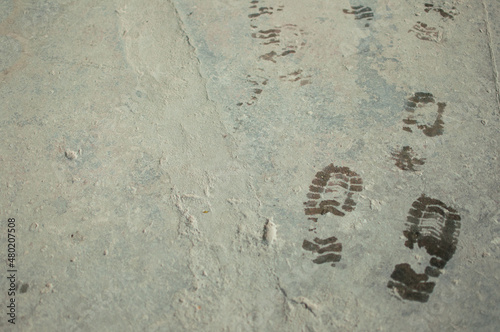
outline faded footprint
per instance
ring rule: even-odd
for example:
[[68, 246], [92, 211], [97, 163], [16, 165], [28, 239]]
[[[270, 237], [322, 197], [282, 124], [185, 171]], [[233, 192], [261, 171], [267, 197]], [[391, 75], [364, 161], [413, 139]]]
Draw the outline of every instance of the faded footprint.
[[399, 168], [404, 171], [410, 171], [415, 172], [419, 170], [418, 166], [421, 166], [425, 164], [425, 158], [416, 158], [416, 154], [410, 146], [403, 146], [401, 150], [395, 150], [391, 153], [392, 159], [396, 162], [395, 165]]
[[443, 37], [443, 32], [441, 28], [433, 27], [432, 27], [427, 24], [423, 22], [418, 21], [408, 32], [413, 32], [418, 39], [426, 41], [441, 42]]
[[[247, 74], [247, 82], [251, 84], [251, 95], [245, 100], [241, 100], [235, 105], [240, 106], [246, 105], [250, 106], [255, 104], [258, 100], [261, 94], [265, 91], [264, 87], [273, 77], [275, 70], [274, 65], [280, 61], [290, 74], [278, 76], [281, 81], [285, 81], [300, 82], [299, 87], [311, 83], [311, 76], [302, 74], [302, 69], [297, 69], [292, 61], [283, 60], [298, 52], [306, 44], [305, 31], [294, 24], [270, 25], [271, 21], [267, 17], [277, 12], [281, 12], [285, 9], [283, 5], [275, 6], [266, 5], [267, 1], [252, 0], [250, 3], [248, 16], [250, 23], [251, 32], [250, 34], [258, 46], [259, 54], [255, 60], [260, 62], [259, 69], [254, 69], [252, 73]], [[292, 63], [295, 68], [290, 68]]]
[[[269, 80], [269, 79], [264, 77], [258, 76], [247, 75], [246, 80], [247, 82], [251, 84], [250, 92], [250, 96], [249, 96], [247, 101], [241, 101], [236, 104], [238, 106], [249, 105], [249, 106], [254, 104], [258, 99], [258, 97], [262, 94], [264, 86], [266, 86]], [[264, 70], [260, 69], [258, 69], [262, 71]]]

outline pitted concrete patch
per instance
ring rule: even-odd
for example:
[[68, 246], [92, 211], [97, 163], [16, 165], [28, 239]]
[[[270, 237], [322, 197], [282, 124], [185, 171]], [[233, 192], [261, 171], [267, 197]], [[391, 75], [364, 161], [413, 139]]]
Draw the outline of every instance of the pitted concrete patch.
[[0, 36], [0, 71], [8, 71], [19, 59], [21, 55], [22, 51], [22, 46], [20, 42], [14, 38], [7, 36]]
[[11, 0], [0, 0], [0, 23], [2, 23], [11, 13], [13, 9], [13, 1]]

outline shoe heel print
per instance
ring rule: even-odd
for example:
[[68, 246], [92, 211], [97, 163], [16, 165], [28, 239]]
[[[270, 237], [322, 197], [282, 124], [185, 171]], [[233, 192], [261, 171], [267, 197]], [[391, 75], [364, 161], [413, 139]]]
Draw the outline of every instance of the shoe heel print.
[[[331, 252], [342, 252], [342, 243], [334, 243], [337, 241], [337, 237], [332, 237], [325, 239], [320, 239], [316, 237], [313, 243], [304, 239], [302, 247], [305, 250], [320, 254], [317, 258], [313, 260], [314, 263], [319, 264], [327, 263], [332, 262], [332, 263], [339, 262], [341, 258], [341, 255], [332, 253]], [[333, 263], [332, 266], [336, 266]]]
[[[424, 124], [418, 119], [424, 116], [429, 116], [429, 106], [434, 106], [436, 103], [434, 96], [430, 93], [422, 92], [417, 92], [407, 100], [405, 111], [409, 113], [408, 117], [403, 120], [404, 125], [403, 130], [412, 133], [413, 131], [412, 127], [415, 127], [423, 132], [427, 136], [432, 137], [442, 135], [444, 131], [444, 123], [442, 119], [446, 103], [442, 102], [437, 102], [437, 112], [436, 117], [432, 124]], [[424, 112], [420, 112], [423, 108]], [[433, 117], [432, 113], [430, 116]]]
[[404, 263], [396, 265], [391, 277], [395, 281], [389, 281], [387, 287], [396, 290], [400, 297], [406, 300], [422, 302], [427, 302], [429, 298], [429, 294], [433, 291], [435, 284], [434, 282], [426, 282], [430, 278], [425, 274], [419, 274], [414, 271], [408, 263]]
[[[352, 171], [347, 167], [340, 167], [330, 164], [321, 171], [317, 173], [310, 187], [307, 195], [308, 201], [304, 203], [305, 206], [304, 211], [306, 216], [312, 216], [307, 219], [315, 223], [319, 220], [317, 216], [324, 215], [328, 213], [341, 217], [355, 209], [356, 203], [353, 196], [362, 191], [362, 179], [358, 174]], [[317, 264], [330, 262], [334, 263], [340, 261], [342, 255], [331, 252], [341, 252], [342, 248], [342, 243], [336, 243], [337, 237], [331, 237], [324, 239], [316, 237], [312, 242], [304, 239], [302, 249], [321, 255], [312, 261]], [[315, 231], [314, 227], [309, 231]]]
[[405, 246], [413, 250], [415, 243], [420, 248], [424, 248], [431, 258], [424, 274], [418, 274], [411, 268], [409, 264], [397, 264], [391, 278], [395, 281], [389, 281], [388, 287], [396, 290], [403, 299], [422, 302], [427, 302], [429, 295], [434, 289], [434, 282], [427, 282], [429, 277], [437, 277], [441, 274], [440, 269], [444, 268], [446, 264], [452, 257], [456, 250], [461, 223], [461, 218], [455, 209], [447, 206], [442, 202], [436, 199], [430, 198], [423, 194], [412, 205], [408, 213], [406, 224], [407, 228], [403, 233], [406, 238]]
[[[361, 5], [357, 6], [351, 6], [352, 10], [344, 9], [343, 8], [343, 12], [346, 14], [353, 14], [356, 21], [357, 20], [367, 20], [365, 21], [373, 20], [374, 15], [373, 11], [370, 7], [366, 7]], [[369, 23], [365, 23], [365, 27], [369, 27]]]

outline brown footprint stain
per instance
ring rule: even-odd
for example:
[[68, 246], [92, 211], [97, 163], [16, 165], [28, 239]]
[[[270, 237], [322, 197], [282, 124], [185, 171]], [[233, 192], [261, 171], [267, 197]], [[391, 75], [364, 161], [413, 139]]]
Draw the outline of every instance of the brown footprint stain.
[[[355, 20], [364, 20], [368, 21], [373, 20], [374, 15], [373, 10], [369, 7], [368, 7], [360, 5], [358, 6], [351, 6], [351, 10], [346, 9], [342, 9], [345, 14], [350, 14], [354, 15]], [[365, 27], [369, 27], [369, 23], [365, 23]]]
[[413, 132], [412, 126], [420, 130], [427, 136], [432, 137], [442, 135], [444, 131], [444, 123], [442, 119], [446, 103], [442, 102], [437, 102], [437, 112], [436, 117], [432, 124], [428, 123], [422, 124], [423, 120], [417, 119], [425, 116], [433, 118], [433, 111], [429, 110], [430, 106], [434, 106], [436, 103], [434, 96], [430, 93], [421, 92], [417, 92], [407, 100], [405, 111], [409, 113], [408, 117], [403, 120], [404, 125], [403, 130], [410, 132]]
[[434, 290], [435, 284], [434, 282], [426, 282], [430, 278], [425, 274], [419, 274], [414, 271], [409, 264], [405, 263], [396, 265], [391, 277], [395, 281], [389, 281], [387, 286], [397, 291], [401, 298], [412, 301], [427, 302], [429, 298], [429, 294]]
[[[316, 223], [318, 220], [318, 216], [330, 213], [336, 216], [341, 217], [355, 209], [356, 204], [353, 195], [362, 191], [362, 179], [357, 173], [352, 171], [347, 167], [340, 167], [330, 164], [321, 171], [317, 172], [307, 195], [308, 201], [304, 203], [305, 206], [304, 211], [306, 216], [312, 216], [307, 219]], [[342, 256], [331, 252], [341, 252], [342, 248], [342, 243], [336, 243], [337, 237], [330, 237], [326, 239], [321, 239], [317, 237], [311, 242], [305, 239], [302, 246], [303, 249], [321, 255], [312, 261], [317, 264], [329, 263], [339, 262]], [[311, 227], [310, 232], [316, 229]]]
[[418, 170], [417, 166], [421, 166], [425, 164], [425, 158], [420, 159], [415, 157], [415, 153], [410, 146], [404, 146], [401, 150], [397, 151], [393, 151], [391, 154], [393, 160], [396, 161], [395, 165], [399, 168], [404, 171], [412, 171], [414, 172]]
[[419, 21], [407, 32], [413, 32], [418, 39], [426, 41], [440, 42], [442, 39], [443, 35], [442, 30], [435, 27], [431, 27], [429, 26], [425, 23]]
[[456, 7], [454, 6], [450, 8], [452, 9], [446, 10], [439, 6], [435, 6], [434, 4], [426, 3], [424, 4], [425, 8], [424, 10], [427, 14], [431, 11], [433, 11], [438, 13], [445, 19], [454, 19], [454, 16], [458, 15], [458, 11]]
[[273, 28], [275, 29], [259, 30], [256, 32], [251, 34], [252, 37], [258, 39], [263, 39], [262, 43], [260, 44], [265, 45], [276, 44], [280, 42], [279, 37], [281, 30], [277, 28]]
[[[263, 48], [265, 53], [258, 56], [258, 60], [268, 61], [272, 63], [277, 63], [279, 59], [295, 53], [307, 43], [303, 37], [305, 34], [303, 30], [299, 28], [294, 24], [286, 24], [279, 26], [260, 28], [260, 21], [256, 19], [263, 15], [272, 15], [276, 10], [272, 7], [261, 6], [259, 0], [254, 0], [250, 2], [250, 8], [253, 12], [247, 16], [250, 18], [250, 26], [252, 30], [251, 37], [259, 41], [259, 44], [264, 46]], [[246, 79], [252, 86], [252, 94], [248, 101], [241, 101], [236, 104], [237, 106], [252, 105], [258, 100], [269, 80], [268, 78], [260, 79], [262, 78], [252, 79], [249, 74]], [[302, 70], [298, 69], [286, 75], [278, 77], [283, 81], [300, 82], [300, 87], [310, 83], [310, 76], [305, 76], [301, 74]], [[284, 6], [281, 5], [276, 8], [277, 12], [283, 11]]]
[[[254, 19], [259, 17], [262, 15], [272, 15], [274, 11], [274, 7], [269, 7], [263, 6], [259, 7], [259, 1], [257, 0], [253, 0], [250, 2], [250, 6], [249, 8], [256, 11], [248, 15], [249, 19]], [[277, 11], [282, 11], [284, 7], [284, 6], [280, 5], [276, 10]]]
[[414, 244], [426, 249], [427, 253], [432, 256], [430, 265], [441, 269], [451, 258], [455, 252], [461, 225], [460, 221], [461, 219], [456, 210], [447, 206], [441, 201], [422, 195], [418, 200], [413, 203], [412, 207], [409, 211], [406, 224], [409, 229], [403, 232], [407, 240], [404, 245], [413, 250]]
[[335, 243], [338, 239], [335, 237], [330, 237], [326, 239], [321, 239], [316, 237], [313, 241], [314, 243], [304, 239], [302, 247], [305, 250], [319, 254], [321, 255], [312, 261], [317, 264], [332, 263], [332, 266], [335, 266], [334, 262], [339, 262], [341, 258], [341, 255], [332, 253], [333, 252], [342, 252], [342, 243]]
[[269, 80], [267, 78], [261, 77], [255, 77], [255, 78], [251, 75], [247, 75], [247, 82], [248, 82], [253, 86], [252, 90], [251, 88], [252, 94], [249, 100], [250, 101], [243, 102], [239, 102], [235, 105], [240, 106], [241, 106], [245, 104], [248, 105], [252, 105], [258, 100], [258, 96], [262, 94], [263, 90], [263, 87], [266, 86]]
[[350, 212], [354, 210], [356, 203], [352, 198], [355, 193], [362, 191], [362, 180], [357, 173], [353, 172], [347, 167], [338, 167], [331, 164], [321, 171], [317, 172], [316, 176], [311, 185], [310, 190], [307, 196], [310, 200], [304, 203], [306, 215], [323, 215], [329, 213], [339, 216], [344, 216], [346, 212]]
[[307, 84], [310, 84], [310, 80], [311, 76], [305, 76], [301, 73], [304, 71], [300, 69], [286, 75], [280, 76], [278, 77], [283, 81], [296, 82], [300, 82], [300, 86], [303, 86]]
[[391, 276], [394, 281], [389, 281], [388, 288], [395, 288], [403, 299], [415, 301], [426, 302], [435, 287], [431, 286], [432, 282], [428, 283], [428, 277], [438, 277], [448, 261], [452, 258], [456, 250], [461, 224], [461, 217], [455, 209], [449, 207], [439, 200], [431, 198], [423, 194], [412, 204], [408, 214], [406, 224], [407, 228], [403, 233], [406, 239], [405, 244], [409, 249], [413, 249], [415, 244], [420, 248], [424, 248], [431, 258], [424, 274], [418, 274], [411, 268], [409, 264], [402, 264], [396, 265], [395, 269]]
[[259, 59], [276, 63], [278, 58], [286, 56], [295, 53], [307, 43], [304, 39], [305, 32], [294, 24], [287, 24], [275, 27], [270, 29], [258, 30], [252, 34], [252, 38], [261, 39], [261, 44], [264, 45], [275, 48], [275, 49], [259, 56]]

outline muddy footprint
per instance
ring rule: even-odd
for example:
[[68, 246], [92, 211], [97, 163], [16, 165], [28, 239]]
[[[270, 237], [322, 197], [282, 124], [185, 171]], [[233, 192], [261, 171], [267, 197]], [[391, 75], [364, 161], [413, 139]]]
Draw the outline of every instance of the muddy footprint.
[[[362, 179], [358, 174], [352, 171], [347, 167], [340, 167], [330, 164], [321, 171], [317, 173], [310, 187], [307, 196], [309, 200], [304, 203], [305, 206], [304, 211], [306, 216], [311, 216], [307, 219], [314, 223], [318, 222], [318, 217], [330, 213], [335, 216], [339, 217], [343, 217], [346, 213], [354, 210], [356, 205], [355, 194], [362, 192]], [[313, 260], [314, 263], [319, 264], [330, 262], [334, 263], [340, 261], [341, 255], [332, 252], [341, 252], [342, 248], [342, 243], [336, 243], [337, 237], [330, 237], [323, 239], [316, 237], [312, 242], [307, 239], [303, 241], [302, 248], [319, 256]], [[314, 226], [309, 231], [315, 231]]]
[[430, 257], [429, 264], [425, 269], [424, 273], [420, 274], [414, 271], [409, 264], [405, 263], [396, 265], [394, 270], [391, 275], [392, 280], [388, 282], [388, 287], [394, 289], [399, 296], [406, 300], [422, 302], [427, 302], [434, 289], [435, 281], [429, 281], [429, 278], [436, 278], [441, 274], [441, 270], [452, 257], [456, 250], [461, 223], [461, 218], [455, 209], [449, 207], [442, 202], [422, 194], [412, 205], [408, 213], [406, 224], [406, 230], [402, 232], [406, 239], [405, 246], [410, 249], [414, 249], [415, 243], [420, 248], [424, 248]]

